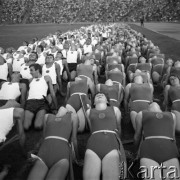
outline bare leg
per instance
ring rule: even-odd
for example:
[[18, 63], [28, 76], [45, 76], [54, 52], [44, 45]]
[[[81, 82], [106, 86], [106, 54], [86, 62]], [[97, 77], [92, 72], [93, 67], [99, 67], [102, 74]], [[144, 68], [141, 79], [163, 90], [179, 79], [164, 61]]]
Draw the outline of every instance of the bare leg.
[[25, 117], [23, 125], [25, 130], [28, 130], [32, 123], [32, 120], [34, 116], [34, 113], [31, 112], [27, 110], [25, 110]]
[[94, 151], [87, 149], [89, 150], [86, 150], [84, 163], [83, 172], [83, 180], [98, 180], [100, 179], [101, 169], [101, 161], [99, 157], [98, 158], [97, 154], [93, 152]]
[[39, 111], [38, 111], [36, 115], [36, 119], [35, 120], [34, 125], [36, 129], [42, 129], [43, 127], [43, 123], [46, 112], [47, 111], [43, 109]]
[[72, 71], [71, 74], [71, 80], [74, 81], [76, 76], [76, 71]]
[[61, 160], [54, 165], [52, 166], [47, 175], [46, 180], [65, 180], [68, 173], [69, 167], [69, 163], [67, 159], [63, 159]]
[[36, 179], [40, 180], [44, 180], [46, 175], [48, 171], [48, 167], [43, 163], [45, 162], [42, 162], [42, 161], [38, 159], [32, 169], [29, 175], [27, 180], [36, 180]]
[[119, 174], [120, 176], [119, 167], [119, 154], [117, 150], [113, 150], [110, 152], [103, 158], [102, 163], [102, 170], [103, 180], [111, 180], [109, 179], [115, 180], [119, 180]]
[[13, 115], [14, 122], [16, 122], [18, 131], [19, 133], [20, 139], [20, 143], [23, 148], [25, 141], [25, 137], [23, 125], [24, 117], [24, 109], [20, 108], [14, 108]]
[[66, 82], [68, 79], [67, 72], [65, 70], [63, 73], [63, 78]]
[[130, 117], [134, 130], [136, 130], [136, 124], [135, 120], [136, 118], [137, 112], [133, 111], [130, 112]]
[[79, 119], [79, 123], [78, 132], [83, 132], [85, 129], [85, 122], [86, 124], [85, 120], [86, 122], [85, 118], [84, 113], [81, 107], [80, 109], [77, 113], [78, 119]]
[[163, 176], [164, 178], [162, 179], [167, 179], [165, 180], [172, 179], [180, 179], [177, 177], [180, 177], [180, 167], [179, 160], [176, 158], [172, 158], [174, 159], [171, 159], [167, 161], [166, 160], [163, 164], [163, 166], [167, 168], [163, 169]]
[[87, 83], [91, 92], [92, 96], [92, 98], [94, 98], [95, 92], [95, 85], [93, 81], [89, 78], [87, 79]]
[[161, 171], [158, 167], [160, 166], [159, 163], [158, 163], [155, 161], [147, 158], [144, 158], [140, 159], [140, 167], [141, 173], [140, 173], [142, 177], [141, 178], [145, 180], [151, 179], [160, 180], [161, 180]]

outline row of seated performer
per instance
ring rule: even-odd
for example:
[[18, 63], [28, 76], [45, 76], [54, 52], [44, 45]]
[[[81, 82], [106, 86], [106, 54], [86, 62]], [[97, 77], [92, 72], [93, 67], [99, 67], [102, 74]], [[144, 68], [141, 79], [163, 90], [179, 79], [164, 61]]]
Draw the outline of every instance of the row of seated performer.
[[[154, 170], [154, 179], [161, 179], [167, 175], [167, 179], [175, 177], [173, 173], [169, 173], [172, 166], [176, 168], [176, 176], [180, 175], [179, 168], [179, 153], [177, 147], [175, 133], [180, 131], [179, 87], [180, 87], [179, 72], [180, 62], [169, 59], [165, 60], [165, 55], [161, 53], [160, 49], [140, 33], [133, 30], [128, 26], [121, 24], [109, 24], [102, 27], [94, 25], [66, 34], [58, 33], [43, 40], [22, 46], [16, 51], [1, 52], [0, 59], [0, 114], [2, 125], [0, 131], [0, 138], [2, 145], [13, 125], [17, 124], [22, 148], [25, 142], [25, 131], [27, 134], [29, 129], [33, 124], [35, 129], [43, 129], [43, 140], [37, 153], [31, 155], [36, 161], [28, 176], [27, 180], [42, 179], [73, 179], [73, 161], [80, 165], [79, 149], [77, 137], [78, 133], [91, 132], [87, 142], [83, 166], [83, 180], [100, 179], [101, 175], [103, 179], [125, 179], [127, 175], [127, 167], [126, 156], [122, 142], [122, 129], [132, 125], [132, 132], [134, 136], [134, 153], [137, 159], [140, 159], [140, 166], [148, 168], [147, 172], [151, 173], [151, 167], [159, 167], [163, 164], [166, 168], [158, 168]], [[164, 100], [161, 107], [155, 102], [154, 91], [157, 87], [163, 89], [162, 94]], [[62, 98], [65, 96], [64, 106], [57, 100]], [[142, 178], [148, 179], [149, 175], [141, 172]], [[97, 81], [105, 79], [103, 84]], [[8, 60], [10, 55], [13, 61]], [[121, 110], [125, 110], [122, 116]], [[85, 36], [81, 37], [82, 32]]]

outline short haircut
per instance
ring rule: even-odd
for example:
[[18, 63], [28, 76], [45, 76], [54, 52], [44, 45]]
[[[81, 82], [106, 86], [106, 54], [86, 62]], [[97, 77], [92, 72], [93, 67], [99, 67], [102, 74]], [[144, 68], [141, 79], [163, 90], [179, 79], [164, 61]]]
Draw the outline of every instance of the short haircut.
[[59, 40], [63, 41], [63, 38], [61, 37], [60, 36]]
[[47, 54], [47, 57], [51, 56], [51, 58], [52, 56], [54, 60], [54, 55], [52, 54]]
[[41, 45], [36, 46], [41, 49], [41, 53], [42, 52], [44, 51], [44, 47]]
[[29, 43], [27, 42], [29, 41], [23, 41], [23, 43], [26, 43], [27, 47]]
[[30, 52], [36, 55], [36, 59], [38, 59], [38, 55], [37, 52], [34, 51]]
[[94, 105], [95, 105], [94, 102], [95, 102], [95, 98], [97, 94], [104, 94], [107, 100], [107, 105], [110, 105], [110, 99], [108, 94], [101, 91], [100, 91], [96, 93], [94, 97], [93, 104]]
[[42, 66], [36, 63], [32, 64], [29, 66], [29, 68], [34, 67], [35, 71], [39, 70], [39, 73], [42, 74]]
[[59, 52], [63, 57], [62, 51], [58, 50], [56, 54], [56, 56]]

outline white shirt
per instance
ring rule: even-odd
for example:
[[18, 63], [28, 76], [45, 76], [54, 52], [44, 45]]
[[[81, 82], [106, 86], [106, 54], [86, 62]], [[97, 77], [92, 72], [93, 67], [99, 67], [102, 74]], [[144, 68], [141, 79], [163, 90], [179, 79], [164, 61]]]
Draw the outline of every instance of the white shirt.
[[41, 65], [41, 64], [44, 65], [45, 63], [45, 57], [43, 53], [42, 51], [42, 53], [38, 55], [38, 60], [35, 62], [37, 63]]
[[34, 78], [29, 85], [29, 91], [28, 100], [31, 99], [43, 99], [43, 96], [45, 96], [46, 98], [47, 94], [48, 86], [46, 81], [45, 80], [43, 75], [41, 78]]

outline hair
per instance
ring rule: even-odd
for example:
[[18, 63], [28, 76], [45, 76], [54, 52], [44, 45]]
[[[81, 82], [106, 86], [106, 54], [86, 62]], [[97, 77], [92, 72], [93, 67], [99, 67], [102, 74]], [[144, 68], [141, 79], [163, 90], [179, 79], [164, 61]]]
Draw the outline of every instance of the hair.
[[14, 76], [16, 77], [19, 76], [19, 80], [20, 78], [21, 80], [22, 76], [20, 73], [14, 72], [11, 74], [11, 81]]
[[36, 51], [34, 51], [30, 52], [36, 55], [36, 59], [38, 59], [38, 55]]
[[52, 54], [48, 54], [47, 57], [49, 56], [53, 57], [54, 60], [54, 55]]
[[36, 63], [32, 64], [29, 66], [29, 68], [34, 67], [35, 71], [39, 70], [39, 73], [42, 74], [42, 66]]
[[58, 39], [63, 41], [63, 38], [62, 37], [58, 37], [60, 38]]
[[63, 56], [62, 51], [58, 50], [56, 54], [59, 53]]
[[41, 45], [36, 46], [41, 49], [41, 53], [42, 52], [44, 51], [44, 47]]
[[23, 43], [26, 43], [27, 47], [29, 45], [28, 41], [23, 41]]
[[34, 43], [39, 39], [36, 37], [32, 39], [33, 43]]
[[110, 105], [110, 99], [107, 93], [105, 93], [101, 91], [100, 91], [96, 93], [93, 100], [93, 104], [94, 108], [95, 106], [94, 102], [95, 104], [95, 98], [97, 94], [104, 94], [107, 100], [107, 105]]
[[[172, 66], [174, 66], [175, 60], [174, 62], [172, 58], [168, 58], [165, 62], [167, 65], [167, 61], [172, 60]], [[164, 58], [163, 57], [163, 59], [164, 59]]]
[[178, 74], [174, 72], [173, 72], [171, 73], [170, 74], [168, 80], [168, 82], [167, 83], [171, 85], [172, 85], [170, 79], [171, 76], [177, 77], [179, 80], [180, 82], [180, 78]]

